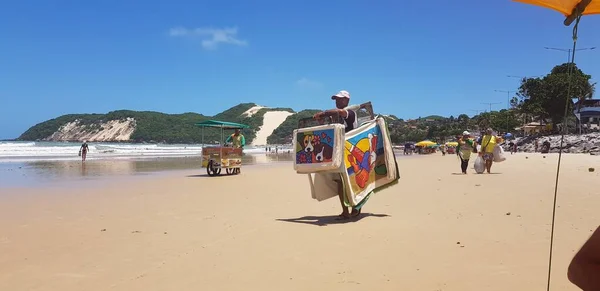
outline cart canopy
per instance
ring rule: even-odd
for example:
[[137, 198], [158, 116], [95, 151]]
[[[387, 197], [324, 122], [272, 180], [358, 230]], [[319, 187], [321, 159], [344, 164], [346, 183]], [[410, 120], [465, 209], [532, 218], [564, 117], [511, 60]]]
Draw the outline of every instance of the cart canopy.
[[220, 121], [212, 120], [209, 120], [201, 122], [195, 124], [196, 126], [205, 127], [219, 128], [226, 129], [238, 129], [249, 128], [249, 126], [244, 124], [229, 122]]

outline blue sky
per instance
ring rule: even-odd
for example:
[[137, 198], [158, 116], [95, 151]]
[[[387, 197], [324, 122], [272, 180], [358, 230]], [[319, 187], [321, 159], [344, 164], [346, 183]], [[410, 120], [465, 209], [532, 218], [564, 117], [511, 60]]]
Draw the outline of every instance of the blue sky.
[[[67, 113], [103, 113], [117, 109], [151, 110], [170, 113], [195, 112], [211, 115], [242, 102], [253, 102], [272, 107], [327, 108], [334, 106], [328, 96], [342, 89], [349, 90], [354, 104], [371, 100], [377, 112], [412, 118], [433, 114], [447, 115], [470, 114], [489, 107], [482, 102], [503, 102], [496, 109], [506, 106], [506, 94], [493, 91], [517, 89], [519, 80], [505, 75], [531, 76], [545, 74], [555, 65], [567, 61], [567, 53], [545, 50], [545, 46], [571, 48], [571, 28], [562, 26], [563, 16], [556, 12], [507, 0], [367, 1], [350, 0], [308, 1], [241, 0], [235, 1], [136, 1], [23, 0], [2, 2], [0, 19], [0, 138], [14, 138], [34, 124]], [[600, 16], [589, 16], [582, 19], [578, 47], [600, 46], [600, 35], [592, 31], [600, 26]], [[579, 52], [576, 58], [579, 67], [596, 78], [600, 73], [600, 49]]]

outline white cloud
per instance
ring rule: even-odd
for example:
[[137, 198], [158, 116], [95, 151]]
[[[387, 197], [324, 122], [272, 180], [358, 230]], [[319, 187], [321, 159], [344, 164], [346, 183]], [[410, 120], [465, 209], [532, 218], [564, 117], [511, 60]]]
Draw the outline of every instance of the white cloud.
[[169, 35], [173, 37], [181, 37], [198, 38], [202, 39], [201, 43], [204, 49], [216, 49], [219, 44], [227, 44], [239, 46], [245, 46], [249, 43], [245, 40], [238, 39], [238, 31], [237, 27], [227, 28], [197, 28], [191, 29], [180, 27], [170, 29]]
[[323, 85], [322, 84], [316, 81], [303, 77], [295, 82], [297, 86], [301, 87], [302, 88], [309, 88], [314, 89], [319, 88]]

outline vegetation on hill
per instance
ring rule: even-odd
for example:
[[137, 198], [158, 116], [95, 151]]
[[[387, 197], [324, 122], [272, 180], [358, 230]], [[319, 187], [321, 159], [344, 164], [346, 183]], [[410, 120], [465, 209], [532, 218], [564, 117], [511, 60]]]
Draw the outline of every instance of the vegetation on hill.
[[426, 139], [439, 142], [445, 142], [453, 139], [456, 135], [460, 135], [465, 130], [476, 133], [490, 127], [498, 131], [507, 132], [506, 128], [514, 128], [521, 125], [517, 111], [504, 109], [499, 111], [486, 112], [470, 117], [466, 114], [462, 114], [457, 117], [452, 116], [448, 117], [440, 117], [434, 118], [428, 117], [405, 121], [401, 120], [388, 120], [392, 142], [397, 144], [407, 142], [417, 142]]
[[[221, 133], [220, 129], [208, 128], [202, 129], [194, 124], [209, 119], [241, 123], [248, 125], [252, 128], [243, 130], [248, 144], [252, 141], [262, 125], [264, 113], [275, 110], [294, 111], [288, 108], [263, 108], [251, 117], [241, 115], [257, 104], [251, 103], [242, 103], [212, 117], [196, 113], [168, 114], [158, 112], [121, 110], [110, 112], [106, 114], [69, 114], [37, 124], [29, 129], [20, 136], [17, 140], [28, 140], [32, 141], [46, 139], [59, 129], [63, 125], [78, 120], [80, 125], [84, 126], [90, 130], [100, 130], [100, 124], [111, 120], [123, 120], [127, 118], [133, 118], [136, 122], [136, 128], [131, 137], [131, 141], [136, 142], [192, 143], [200, 143], [204, 134], [204, 142], [209, 143], [221, 141]], [[229, 130], [224, 134], [231, 134]]]

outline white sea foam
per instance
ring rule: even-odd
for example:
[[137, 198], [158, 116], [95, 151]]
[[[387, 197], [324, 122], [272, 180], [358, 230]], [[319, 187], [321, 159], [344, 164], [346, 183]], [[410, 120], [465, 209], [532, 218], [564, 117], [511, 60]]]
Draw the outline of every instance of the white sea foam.
[[[201, 154], [202, 146], [198, 144], [175, 144], [171, 145], [161, 144], [135, 144], [113, 143], [88, 143], [89, 147], [88, 159], [117, 158], [162, 157], [192, 156]], [[0, 142], [0, 161], [8, 162], [27, 160], [64, 160], [79, 159], [78, 154], [81, 144], [68, 142]], [[249, 154], [264, 153], [264, 148], [248, 147], [244, 149], [244, 153]]]

